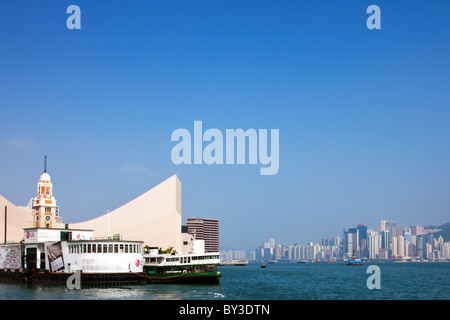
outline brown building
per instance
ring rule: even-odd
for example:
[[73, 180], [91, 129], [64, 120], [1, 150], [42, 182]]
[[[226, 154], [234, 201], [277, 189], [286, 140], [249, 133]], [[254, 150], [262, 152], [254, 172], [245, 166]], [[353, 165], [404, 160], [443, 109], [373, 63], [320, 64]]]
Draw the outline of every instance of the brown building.
[[187, 218], [186, 226], [189, 234], [194, 235], [196, 240], [205, 240], [205, 252], [219, 252], [219, 219], [197, 218]]

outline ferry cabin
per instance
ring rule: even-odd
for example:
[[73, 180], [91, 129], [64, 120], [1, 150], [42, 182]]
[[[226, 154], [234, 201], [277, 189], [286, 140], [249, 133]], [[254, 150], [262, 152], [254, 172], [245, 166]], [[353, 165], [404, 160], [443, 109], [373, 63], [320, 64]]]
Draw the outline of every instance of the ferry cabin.
[[174, 274], [179, 273], [204, 272], [217, 272], [217, 267], [220, 261], [219, 253], [210, 253], [196, 254], [190, 253], [192, 254], [179, 254], [175, 255], [167, 254], [160, 254], [156, 255], [148, 254], [144, 254], [144, 268], [149, 271], [148, 274], [154, 274], [158, 272], [163, 273], [170, 273]]

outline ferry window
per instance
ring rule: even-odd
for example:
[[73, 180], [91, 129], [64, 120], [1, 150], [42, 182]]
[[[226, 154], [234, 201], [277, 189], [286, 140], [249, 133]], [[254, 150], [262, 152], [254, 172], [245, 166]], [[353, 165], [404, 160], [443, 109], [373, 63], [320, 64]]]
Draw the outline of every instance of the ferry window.
[[107, 253], [107, 246], [105, 243], [103, 246], [103, 253]]
[[113, 246], [114, 245], [110, 244], [108, 246], [108, 253], [113, 253]]
[[118, 244], [115, 244], [114, 247], [114, 253], [118, 253]]
[[91, 244], [88, 244], [87, 247], [87, 253], [91, 253]]
[[128, 253], [128, 244], [125, 244], [125, 253]]
[[87, 247], [85, 243], [83, 246], [82, 253], [86, 253], [87, 252], [87, 248], [85, 247]]
[[124, 251], [124, 245], [122, 244], [120, 244], [119, 249], [119, 253], [123, 253]]
[[95, 244], [93, 244], [92, 247], [92, 252], [95, 253], [96, 253], [97, 250], [95, 249], [97, 249], [97, 245]]

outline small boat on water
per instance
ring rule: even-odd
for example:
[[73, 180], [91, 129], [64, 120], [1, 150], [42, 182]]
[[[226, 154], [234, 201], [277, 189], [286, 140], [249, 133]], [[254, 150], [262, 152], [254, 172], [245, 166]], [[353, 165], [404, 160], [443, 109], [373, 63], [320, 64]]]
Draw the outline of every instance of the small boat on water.
[[348, 261], [347, 265], [350, 266], [362, 265], [362, 263], [360, 259], [356, 259], [355, 256], [355, 251], [353, 248], [352, 258]]
[[266, 264], [262, 264], [261, 267], [262, 268], [266, 268]]

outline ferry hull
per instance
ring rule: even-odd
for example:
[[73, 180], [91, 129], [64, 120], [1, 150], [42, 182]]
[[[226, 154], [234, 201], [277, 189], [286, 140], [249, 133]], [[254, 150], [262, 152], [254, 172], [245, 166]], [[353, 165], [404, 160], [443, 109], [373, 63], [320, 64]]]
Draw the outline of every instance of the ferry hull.
[[172, 275], [170, 274], [161, 274], [157, 275], [153, 274], [147, 274], [147, 279], [148, 283], [152, 283], [181, 284], [220, 284], [220, 279], [222, 275], [220, 272], [211, 272], [207, 273], [188, 273]]
[[[133, 273], [81, 273], [80, 282], [81, 287], [100, 287], [104, 286], [109, 287], [127, 285], [143, 285], [147, 284], [147, 279], [144, 273]], [[73, 275], [72, 273], [31, 271], [7, 270], [8, 271], [0, 270], [0, 281], [17, 282], [25, 282], [33, 284], [51, 284], [66, 285], [69, 277]]]
[[350, 262], [346, 264], [349, 266], [360, 266], [364, 265], [360, 262]]

